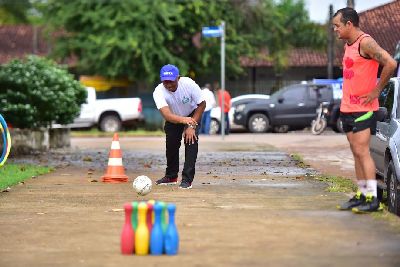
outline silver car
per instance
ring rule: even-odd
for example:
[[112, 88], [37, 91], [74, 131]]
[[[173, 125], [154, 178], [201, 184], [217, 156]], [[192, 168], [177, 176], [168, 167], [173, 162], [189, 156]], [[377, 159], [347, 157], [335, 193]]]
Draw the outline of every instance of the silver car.
[[381, 193], [385, 190], [387, 190], [388, 207], [390, 211], [400, 216], [400, 95], [399, 90], [400, 82], [400, 78], [392, 78], [381, 94], [379, 99], [380, 107], [378, 114], [377, 130], [376, 135], [371, 137], [370, 146], [371, 153], [376, 165], [376, 174], [378, 181], [378, 192]]
[[[231, 130], [244, 129], [244, 127], [240, 125], [235, 124], [233, 118], [234, 113], [236, 108], [243, 108], [245, 104], [254, 101], [265, 99], [269, 99], [270, 97], [269, 95], [261, 94], [245, 94], [247, 95], [243, 95], [235, 97], [231, 99], [231, 107], [228, 114], [229, 118], [230, 128]], [[216, 107], [211, 110], [211, 117], [210, 134], [215, 134], [219, 132], [220, 127], [221, 123], [220, 124], [221, 118], [221, 111], [220, 107]]]

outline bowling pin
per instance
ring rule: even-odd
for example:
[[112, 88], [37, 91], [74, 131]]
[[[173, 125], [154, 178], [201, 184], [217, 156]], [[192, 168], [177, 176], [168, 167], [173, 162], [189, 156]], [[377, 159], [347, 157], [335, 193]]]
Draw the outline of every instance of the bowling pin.
[[146, 220], [147, 204], [143, 202], [141, 202], [138, 207], [138, 225], [135, 234], [135, 250], [137, 255], [147, 255], [149, 250], [149, 232], [147, 227]]
[[161, 223], [164, 235], [166, 231], [167, 230], [167, 226], [168, 226], [166, 222], [166, 203], [162, 202], [160, 202], [162, 208], [161, 215]]
[[132, 228], [131, 221], [132, 206], [131, 203], [127, 203], [124, 205], [125, 215], [125, 222], [121, 235], [121, 253], [124, 254], [133, 254], [134, 250], [134, 240], [135, 242], [134, 236], [134, 232]]
[[168, 255], [176, 255], [178, 251], [179, 247], [179, 237], [176, 225], [175, 224], [175, 216], [176, 206], [173, 204], [168, 204], [168, 213], [169, 221], [167, 230], [165, 236], [165, 253]]
[[164, 236], [161, 224], [161, 217], [162, 207], [163, 206], [158, 203], [157, 202], [154, 206], [155, 221], [153, 226], [152, 228], [150, 240], [150, 253], [153, 255], [160, 255], [163, 253], [164, 243]]
[[[152, 199], [147, 202], [150, 203], [153, 205], [153, 210], [156, 202], [156, 201]], [[152, 218], [152, 222], [154, 225], [155, 219], [155, 215], [153, 211]]]
[[132, 202], [132, 206], [133, 210], [131, 219], [133, 230], [136, 231], [137, 226], [138, 222], [137, 217], [138, 219], [138, 202]]
[[147, 216], [146, 220], [149, 233], [151, 233], [153, 224], [152, 218], [153, 216], [153, 204], [152, 204], [148, 202], [147, 205]]

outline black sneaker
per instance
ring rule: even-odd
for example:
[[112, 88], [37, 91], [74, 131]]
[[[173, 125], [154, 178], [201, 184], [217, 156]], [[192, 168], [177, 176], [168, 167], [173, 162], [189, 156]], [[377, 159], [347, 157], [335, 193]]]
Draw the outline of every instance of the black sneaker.
[[156, 181], [156, 185], [172, 185], [177, 184], [178, 177], [172, 178], [164, 177]]
[[381, 211], [383, 210], [383, 206], [380, 202], [377, 197], [373, 196], [374, 195], [367, 194], [365, 202], [357, 207], [352, 208], [352, 212], [357, 213], [366, 213], [370, 212]]
[[180, 183], [179, 188], [184, 189], [191, 189], [192, 187], [192, 183], [187, 181], [183, 181], [182, 179], [181, 185]]
[[344, 204], [338, 205], [337, 204], [337, 208], [340, 210], [351, 210], [351, 209], [360, 205], [364, 203], [366, 198], [359, 190], [349, 201], [342, 203]]

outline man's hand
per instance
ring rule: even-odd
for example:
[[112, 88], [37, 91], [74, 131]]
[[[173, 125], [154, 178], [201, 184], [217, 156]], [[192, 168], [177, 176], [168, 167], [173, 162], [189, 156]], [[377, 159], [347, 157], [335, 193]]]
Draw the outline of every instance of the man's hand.
[[198, 124], [196, 120], [190, 117], [183, 117], [182, 122], [180, 123], [187, 125], [193, 125], [197, 126]]
[[370, 92], [370, 93], [360, 96], [360, 100], [361, 99], [363, 100], [362, 104], [364, 105], [368, 105], [368, 104], [372, 103], [373, 100], [379, 97], [380, 91], [381, 90], [375, 89]]
[[196, 142], [197, 138], [195, 130], [195, 128], [189, 127], [187, 127], [184, 131], [184, 137], [185, 143], [189, 144], [194, 144]]

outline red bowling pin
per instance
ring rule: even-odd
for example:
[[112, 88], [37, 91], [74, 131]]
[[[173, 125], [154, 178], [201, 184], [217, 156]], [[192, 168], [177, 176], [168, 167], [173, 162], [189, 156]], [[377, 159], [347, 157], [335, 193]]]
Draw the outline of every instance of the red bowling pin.
[[125, 203], [124, 207], [125, 213], [125, 222], [121, 235], [121, 253], [124, 254], [133, 254], [134, 250], [134, 232], [132, 228], [131, 219], [132, 207], [131, 203]]
[[146, 218], [148, 230], [149, 230], [149, 233], [151, 233], [153, 224], [153, 204], [152, 204], [148, 202], [147, 205], [148, 206], [147, 213], [147, 218]]

